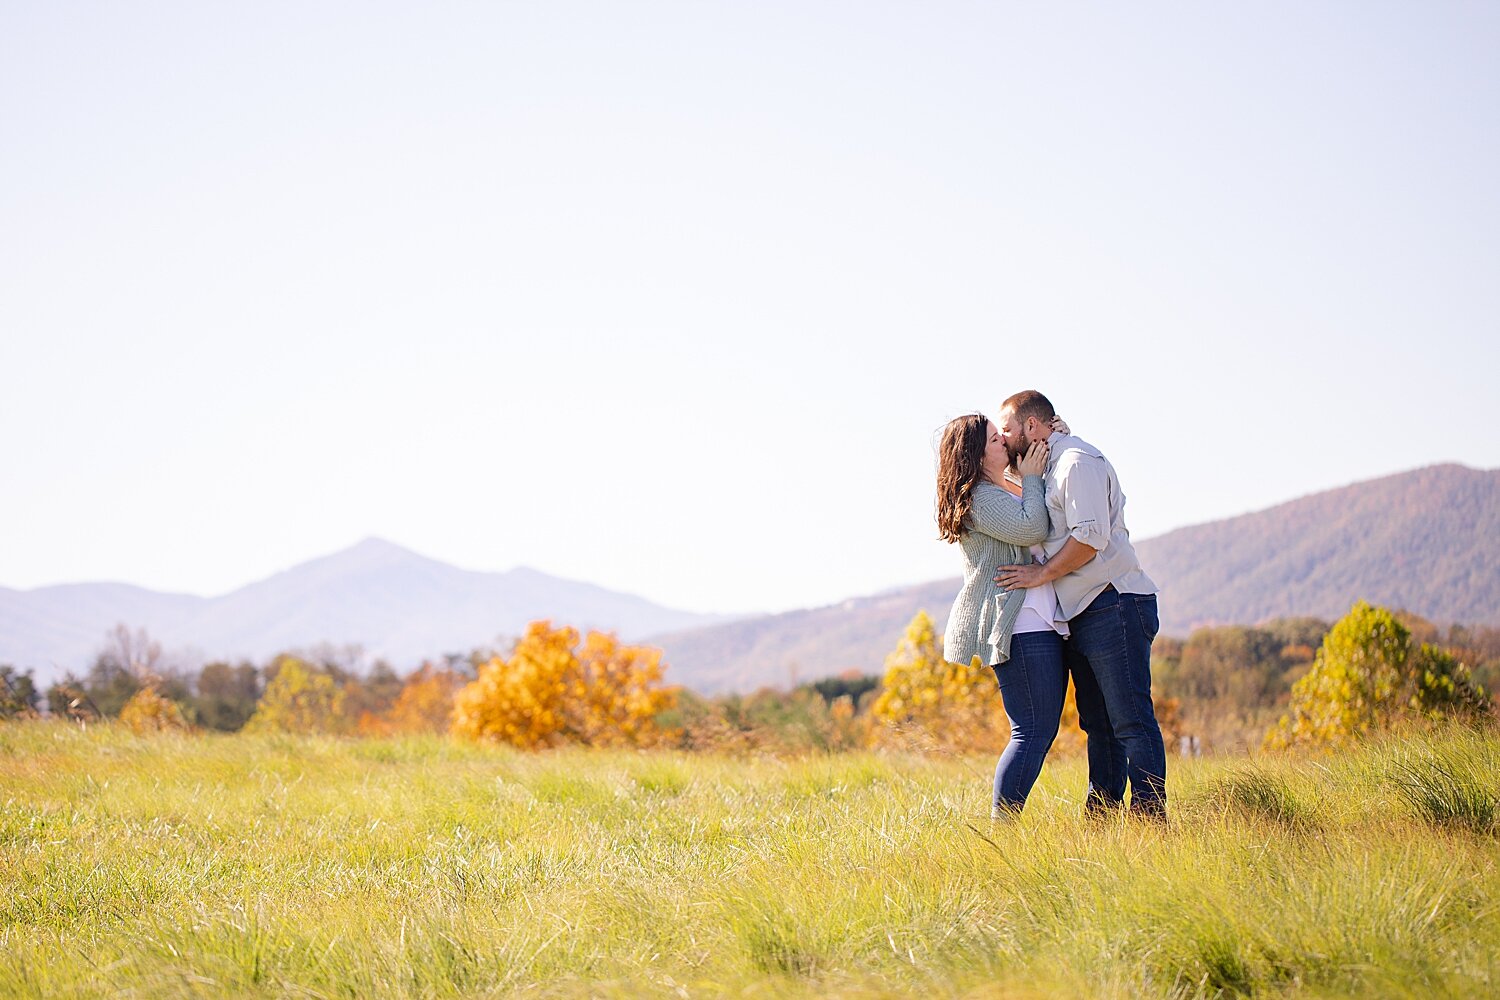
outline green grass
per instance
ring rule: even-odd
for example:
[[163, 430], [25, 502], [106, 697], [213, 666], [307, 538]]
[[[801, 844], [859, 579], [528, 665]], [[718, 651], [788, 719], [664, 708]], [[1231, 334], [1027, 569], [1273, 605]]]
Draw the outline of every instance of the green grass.
[[117, 728], [28, 723], [0, 725], [0, 994], [56, 996], [748, 996], [1490, 996], [1500, 991], [1500, 841], [1494, 821], [1498, 740], [1461, 729], [1318, 758], [1172, 762], [1172, 825], [1081, 819], [1082, 762], [1050, 762], [1025, 814], [1007, 823], [988, 820], [990, 760], [858, 753], [791, 760], [576, 750], [530, 755], [431, 738], [377, 741], [231, 736], [137, 738]]
[[1471, 831], [1480, 834], [1500, 832], [1500, 743], [1470, 737], [1437, 743], [1417, 742], [1393, 747], [1386, 769], [1388, 779], [1411, 808], [1433, 825]]

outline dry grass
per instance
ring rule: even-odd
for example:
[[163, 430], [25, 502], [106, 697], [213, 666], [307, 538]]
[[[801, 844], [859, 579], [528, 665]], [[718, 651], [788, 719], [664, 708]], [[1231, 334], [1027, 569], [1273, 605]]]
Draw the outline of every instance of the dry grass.
[[1433, 810], [1415, 783], [1447, 802], [1494, 802], [1496, 738], [1463, 730], [1375, 746], [1329, 760], [1173, 761], [1174, 822], [1165, 830], [1124, 820], [1095, 824], [1080, 818], [1082, 762], [1049, 764], [1024, 816], [1001, 825], [988, 820], [990, 759], [858, 753], [783, 759], [573, 750], [531, 756], [432, 738], [354, 741], [276, 737], [135, 736], [119, 728], [27, 723], [0, 727], [0, 852], [0, 992], [7, 995], [306, 996], [952, 996], [1494, 995], [1500, 988], [1500, 849], [1492, 824], [1467, 820], [1469, 805]]

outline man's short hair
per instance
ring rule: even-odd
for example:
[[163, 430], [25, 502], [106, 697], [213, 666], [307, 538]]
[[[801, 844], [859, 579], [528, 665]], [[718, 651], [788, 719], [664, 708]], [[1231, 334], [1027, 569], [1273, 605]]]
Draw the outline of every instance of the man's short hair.
[[1002, 410], [1010, 410], [1022, 425], [1030, 418], [1034, 417], [1043, 425], [1050, 424], [1055, 416], [1055, 411], [1050, 401], [1041, 392], [1034, 390], [1025, 390], [1008, 397], [1002, 404]]

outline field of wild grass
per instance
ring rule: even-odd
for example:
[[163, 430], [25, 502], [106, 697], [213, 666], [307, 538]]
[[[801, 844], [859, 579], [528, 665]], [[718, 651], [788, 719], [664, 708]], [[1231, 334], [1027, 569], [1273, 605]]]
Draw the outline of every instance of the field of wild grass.
[[987, 813], [990, 760], [861, 753], [788, 759], [577, 750], [526, 754], [434, 739], [363, 740], [234, 736], [133, 736], [117, 727], [28, 722], [0, 726], [0, 995], [423, 997], [486, 994], [557, 996], [1223, 996], [1493, 996], [1500, 992], [1500, 739], [1466, 730], [1388, 741], [1331, 757], [1174, 761], [1171, 827], [1081, 819], [1082, 761], [1051, 762], [1022, 818], [992, 825]]

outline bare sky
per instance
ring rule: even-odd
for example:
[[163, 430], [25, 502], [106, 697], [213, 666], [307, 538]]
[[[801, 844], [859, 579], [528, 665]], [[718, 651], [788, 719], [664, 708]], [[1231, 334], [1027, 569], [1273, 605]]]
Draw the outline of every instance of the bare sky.
[[959, 555], [936, 540], [931, 516], [934, 433], [948, 417], [1039, 387], [1120, 470], [1137, 538], [1435, 461], [1500, 466], [1500, 192], [1500, 5], [1474, 3], [1041, 4], [971, 3], [434, 3], [3, 3], [0, 22], [0, 586], [112, 579], [214, 595], [372, 534], [471, 569], [529, 565], [699, 611], [783, 610], [958, 573]]

